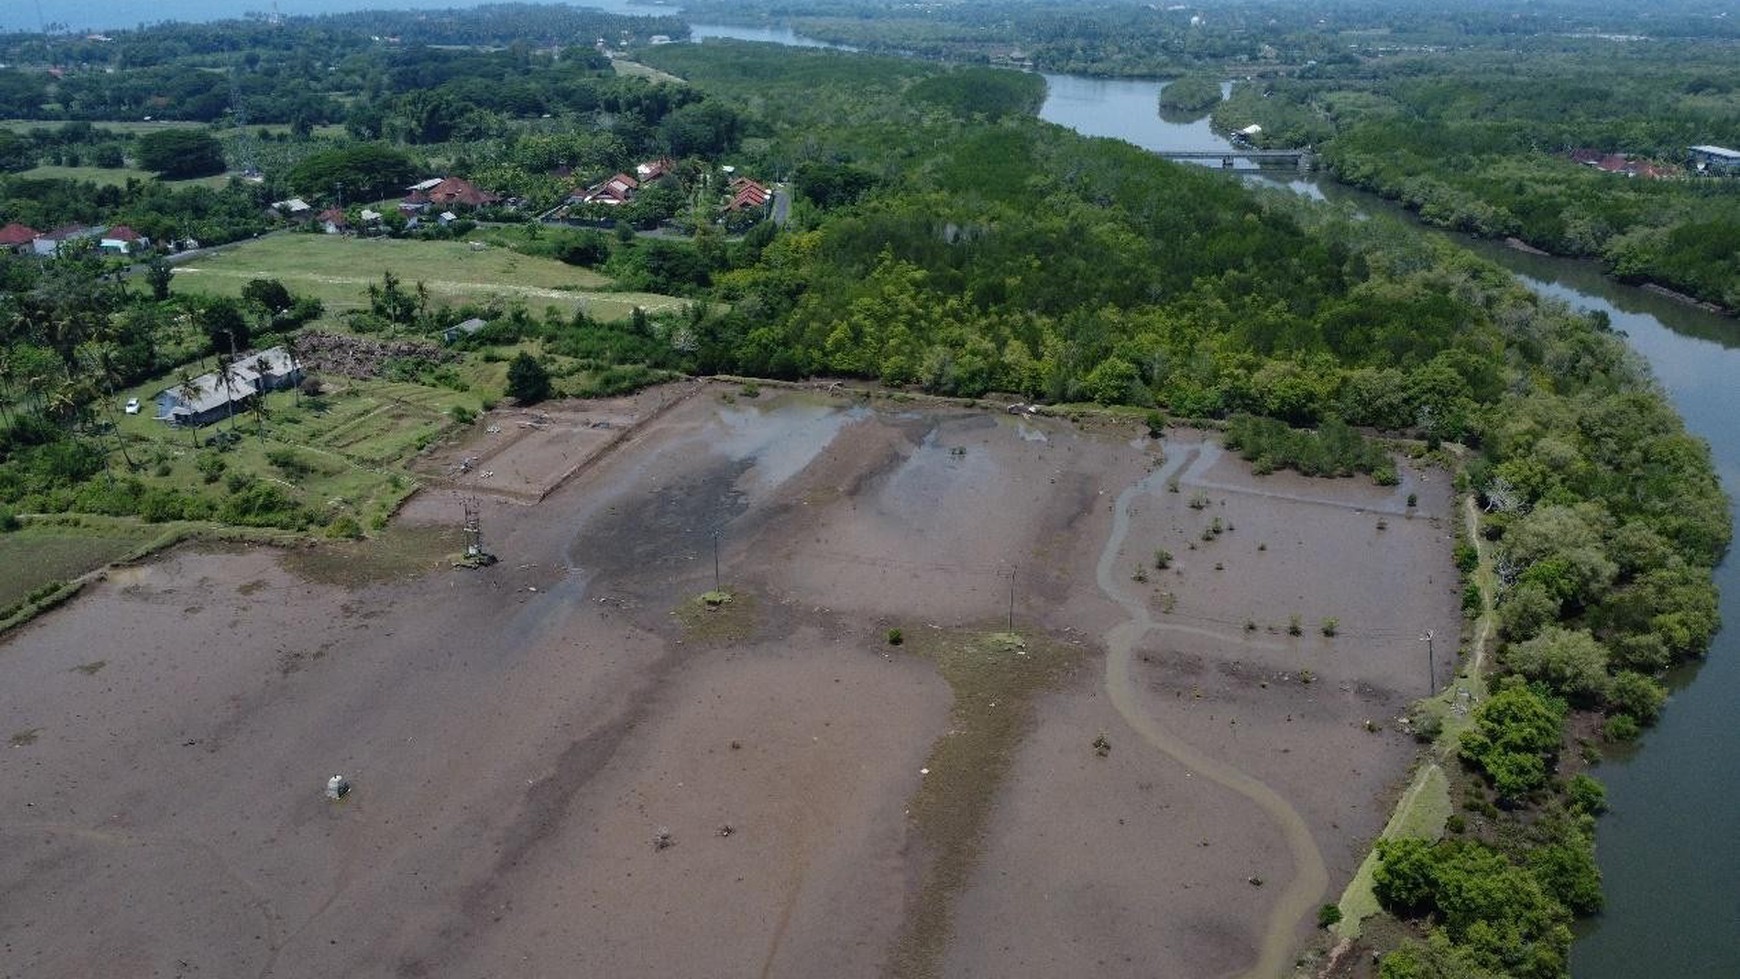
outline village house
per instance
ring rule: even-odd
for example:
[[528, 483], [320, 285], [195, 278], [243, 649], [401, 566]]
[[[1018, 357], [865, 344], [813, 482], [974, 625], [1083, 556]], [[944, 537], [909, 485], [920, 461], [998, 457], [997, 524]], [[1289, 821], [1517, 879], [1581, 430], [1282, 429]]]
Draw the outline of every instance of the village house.
[[444, 344], [451, 344], [484, 328], [486, 321], [480, 318], [474, 317], [442, 330], [442, 339]]
[[260, 351], [244, 353], [237, 358], [231, 369], [227, 387], [219, 371], [208, 372], [193, 379], [191, 392], [183, 391], [179, 385], [169, 387], [158, 393], [154, 399], [157, 408], [156, 419], [173, 425], [199, 427], [223, 419], [243, 410], [250, 399], [267, 391], [284, 389], [301, 382], [303, 375], [301, 367], [293, 361], [285, 347], [279, 346]]
[[640, 185], [640, 181], [625, 173], [619, 173], [611, 178], [588, 189], [576, 198], [570, 198], [570, 202], [616, 206], [632, 202]]
[[1735, 175], [1740, 173], [1740, 151], [1712, 145], [1698, 145], [1690, 148], [1691, 162], [1693, 168], [1697, 173]]
[[318, 219], [325, 234], [333, 235], [349, 232], [349, 223], [345, 212], [339, 208], [330, 208], [320, 213]]
[[149, 239], [127, 225], [117, 225], [102, 233], [99, 239], [99, 247], [102, 251], [127, 255], [147, 248], [151, 245]]
[[1672, 168], [1641, 160], [1635, 160], [1625, 154], [1607, 153], [1591, 149], [1577, 149], [1570, 152], [1569, 159], [1603, 172], [1631, 177], [1643, 177], [1649, 179], [1663, 179], [1676, 175], [1676, 171]]
[[745, 177], [736, 177], [728, 185], [729, 200], [724, 209], [727, 214], [752, 210], [766, 206], [772, 197], [771, 192], [765, 187], [752, 179]]
[[447, 211], [456, 207], [476, 208], [495, 204], [501, 201], [501, 196], [480, 189], [464, 179], [451, 177], [428, 178], [406, 189], [408, 194], [398, 205], [401, 211], [408, 214], [421, 213], [436, 205]]
[[40, 235], [39, 231], [17, 222], [11, 222], [0, 228], [0, 249], [15, 253], [21, 253], [31, 248], [32, 241]]
[[92, 238], [100, 235], [104, 229], [72, 224], [39, 235], [31, 242], [34, 253], [41, 256], [54, 256], [59, 254], [62, 248], [68, 244]]
[[662, 157], [654, 160], [641, 163], [636, 166], [636, 176], [642, 184], [655, 181], [668, 174], [675, 173], [676, 163], [667, 157]]
[[270, 206], [274, 214], [294, 222], [305, 222], [315, 217], [315, 213], [312, 207], [304, 200], [298, 196], [284, 200], [275, 202]]

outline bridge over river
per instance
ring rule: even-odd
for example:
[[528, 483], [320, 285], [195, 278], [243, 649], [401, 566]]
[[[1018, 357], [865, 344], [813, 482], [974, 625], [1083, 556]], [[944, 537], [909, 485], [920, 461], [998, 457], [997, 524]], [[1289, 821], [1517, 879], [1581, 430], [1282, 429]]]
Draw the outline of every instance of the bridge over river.
[[1154, 150], [1155, 155], [1170, 160], [1221, 160], [1223, 167], [1232, 168], [1237, 160], [1246, 160], [1259, 166], [1281, 164], [1293, 165], [1302, 170], [1310, 170], [1313, 166], [1313, 154], [1308, 150], [1291, 149], [1279, 150], [1262, 150], [1232, 147], [1222, 150], [1181, 151], [1169, 150]]

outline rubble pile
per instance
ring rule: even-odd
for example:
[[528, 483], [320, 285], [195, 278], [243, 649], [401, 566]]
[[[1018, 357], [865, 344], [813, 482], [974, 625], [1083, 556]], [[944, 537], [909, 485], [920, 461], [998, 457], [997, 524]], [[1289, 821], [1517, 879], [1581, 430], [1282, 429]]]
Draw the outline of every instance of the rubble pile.
[[385, 364], [393, 359], [420, 358], [433, 363], [445, 362], [453, 358], [453, 353], [429, 341], [408, 339], [378, 340], [367, 337], [315, 331], [301, 334], [296, 340], [296, 353], [299, 363], [306, 372], [314, 374], [328, 373], [357, 378], [379, 378]]

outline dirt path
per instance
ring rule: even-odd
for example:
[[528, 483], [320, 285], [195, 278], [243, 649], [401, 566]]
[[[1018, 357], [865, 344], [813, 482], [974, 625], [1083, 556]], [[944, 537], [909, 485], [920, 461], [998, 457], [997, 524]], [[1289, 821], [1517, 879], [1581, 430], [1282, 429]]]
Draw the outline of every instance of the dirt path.
[[1481, 596], [1481, 617], [1476, 625], [1474, 639], [1474, 657], [1466, 673], [1472, 677], [1483, 676], [1488, 642], [1493, 621], [1496, 588], [1492, 579], [1491, 558], [1481, 536], [1479, 526], [1479, 512], [1474, 496], [1471, 492], [1464, 500], [1464, 516], [1467, 535], [1470, 542], [1475, 549], [1478, 559], [1475, 573]]
[[1125, 610], [1130, 618], [1107, 632], [1106, 688], [1109, 698], [1126, 723], [1155, 748], [1186, 767], [1239, 794], [1256, 804], [1280, 829], [1294, 858], [1295, 872], [1275, 904], [1261, 942], [1257, 963], [1243, 974], [1243, 979], [1270, 979], [1286, 973], [1295, 942], [1297, 925], [1313, 909], [1328, 885], [1328, 872], [1323, 858], [1303, 818], [1285, 799], [1254, 777], [1202, 751], [1166, 730], [1139, 702], [1136, 688], [1129, 676], [1134, 644], [1155, 629], [1171, 628], [1155, 621], [1143, 602], [1127, 594], [1120, 586], [1114, 569], [1129, 528], [1131, 504], [1138, 498], [1162, 488], [1187, 458], [1181, 454], [1120, 493], [1114, 507], [1113, 524], [1097, 565], [1097, 582], [1102, 592]]

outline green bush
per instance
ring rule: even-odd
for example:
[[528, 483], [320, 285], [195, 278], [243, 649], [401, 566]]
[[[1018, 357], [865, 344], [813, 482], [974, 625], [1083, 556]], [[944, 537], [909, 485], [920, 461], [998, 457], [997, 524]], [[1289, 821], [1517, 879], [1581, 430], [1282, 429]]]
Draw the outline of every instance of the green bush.
[[1607, 807], [1605, 787], [1600, 781], [1586, 774], [1579, 773], [1571, 778], [1567, 786], [1566, 794], [1569, 806], [1573, 812], [1588, 815], [1598, 815], [1606, 811]]
[[1603, 730], [1604, 737], [1611, 742], [1626, 742], [1633, 741], [1641, 735], [1642, 729], [1637, 720], [1629, 715], [1622, 714], [1608, 718], [1604, 725]]
[[362, 527], [354, 516], [346, 514], [337, 517], [325, 528], [325, 534], [328, 538], [337, 539], [360, 539], [363, 535]]
[[1607, 692], [1608, 711], [1633, 717], [1639, 724], [1646, 726], [1654, 723], [1666, 701], [1667, 693], [1661, 684], [1652, 678], [1632, 671], [1622, 671], [1613, 677]]
[[1563, 703], [1544, 696], [1513, 677], [1501, 682], [1501, 688], [1473, 711], [1474, 728], [1462, 736], [1460, 756], [1483, 771], [1502, 798], [1516, 801], [1546, 784], [1548, 758], [1555, 754], [1560, 744], [1561, 728], [1566, 711]]
[[10, 532], [18, 530], [22, 525], [16, 513], [9, 508], [0, 508], [0, 532]]
[[220, 479], [227, 468], [227, 463], [217, 451], [206, 451], [200, 453], [195, 459], [195, 467], [207, 484], [215, 483]]
[[288, 479], [294, 482], [304, 479], [314, 472], [314, 467], [297, 451], [288, 447], [272, 448], [266, 452], [266, 459]]

